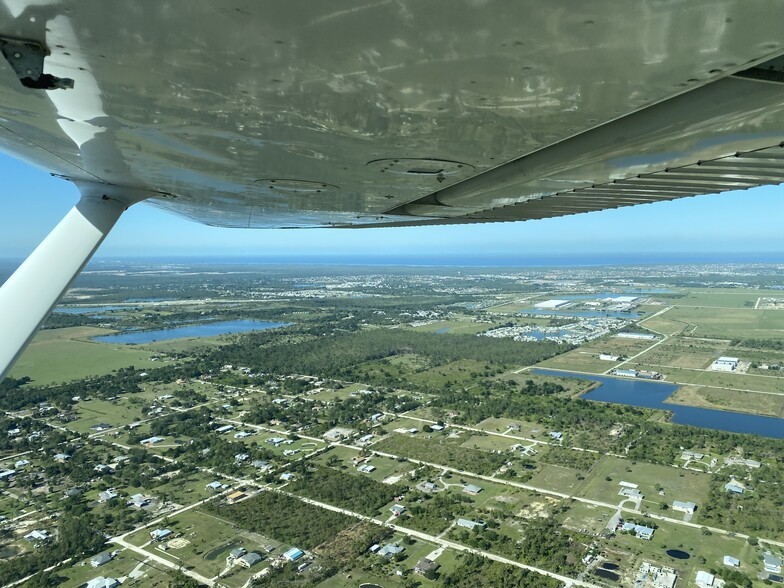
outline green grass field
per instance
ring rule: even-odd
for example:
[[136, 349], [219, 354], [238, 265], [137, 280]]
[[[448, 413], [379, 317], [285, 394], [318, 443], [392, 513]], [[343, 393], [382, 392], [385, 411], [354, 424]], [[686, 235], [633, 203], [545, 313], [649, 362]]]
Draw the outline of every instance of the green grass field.
[[[605, 456], [593, 467], [584, 484], [579, 496], [616, 504], [625, 498], [618, 495], [621, 481], [637, 484], [644, 497], [642, 504], [643, 509], [680, 519], [681, 513], [669, 510], [665, 512], [659, 510], [659, 504], [665, 502], [670, 506], [673, 500], [694, 502], [699, 505], [692, 521], [699, 522], [699, 506], [706, 503], [709, 490], [709, 475], [677, 468], [630, 461], [611, 456]], [[656, 487], [663, 488], [665, 495], [659, 495]]]
[[440, 321], [414, 328], [414, 330], [428, 332], [440, 332], [446, 334], [476, 334], [494, 328], [496, 325], [492, 323], [478, 322], [470, 320], [454, 320]]
[[743, 412], [784, 418], [784, 395], [775, 395], [724, 389], [695, 386], [682, 386], [666, 401], [670, 403], [738, 412]]
[[149, 358], [154, 354], [131, 346], [91, 342], [90, 337], [109, 334], [113, 331], [91, 327], [71, 327], [67, 328], [39, 331], [17, 362], [10, 374], [13, 377], [30, 376], [35, 385], [44, 385], [84, 378], [90, 376], [107, 374], [117, 369], [130, 366], [143, 367], [156, 365], [150, 363]]
[[[663, 315], [667, 320], [694, 326], [689, 332], [690, 336], [698, 337], [732, 339], [737, 338], [757, 338], [780, 339], [784, 338], [784, 312], [777, 310], [733, 309], [721, 309], [701, 307], [690, 308], [676, 307]], [[646, 323], [646, 327], [654, 325]], [[657, 317], [650, 322], [657, 321]]]

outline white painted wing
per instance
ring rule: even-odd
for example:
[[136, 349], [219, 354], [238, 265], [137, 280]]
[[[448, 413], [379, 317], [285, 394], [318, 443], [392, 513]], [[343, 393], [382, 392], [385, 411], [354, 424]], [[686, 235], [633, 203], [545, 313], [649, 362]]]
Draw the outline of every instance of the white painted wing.
[[[1, 0], [0, 39], [33, 41], [49, 51], [41, 72], [23, 73], [12, 57], [0, 61], [0, 148], [62, 177], [139, 188], [158, 194], [148, 202], [207, 224], [235, 227], [357, 226], [481, 222], [541, 218], [781, 182], [784, 133], [784, 88], [779, 57], [784, 51], [780, 0], [643, 0], [639, 1], [401, 0], [395, 2], [188, 0], [160, 2], [109, 2], [94, 0]], [[45, 89], [24, 86], [19, 77], [40, 75], [73, 82], [72, 87]]]

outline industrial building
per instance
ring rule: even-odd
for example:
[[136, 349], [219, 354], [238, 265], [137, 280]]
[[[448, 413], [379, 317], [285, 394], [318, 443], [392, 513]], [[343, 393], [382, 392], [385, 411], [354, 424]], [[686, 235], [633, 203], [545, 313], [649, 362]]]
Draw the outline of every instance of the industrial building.
[[546, 309], [551, 310], [561, 308], [569, 304], [571, 302], [568, 300], [551, 299], [534, 304], [534, 307], [538, 309]]
[[731, 357], [719, 357], [710, 365], [709, 369], [713, 371], [722, 371], [729, 372], [734, 371], [738, 368], [739, 364], [739, 358]]

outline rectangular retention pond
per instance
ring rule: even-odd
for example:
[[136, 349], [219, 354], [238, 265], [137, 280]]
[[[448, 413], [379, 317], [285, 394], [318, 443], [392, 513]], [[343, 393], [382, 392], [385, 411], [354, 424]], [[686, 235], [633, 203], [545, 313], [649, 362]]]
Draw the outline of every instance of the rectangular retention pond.
[[537, 374], [576, 378], [600, 382], [600, 386], [581, 396], [584, 399], [671, 411], [673, 415], [671, 421], [675, 423], [731, 432], [757, 435], [774, 438], [784, 438], [784, 419], [719, 410], [700, 408], [668, 403], [666, 401], [679, 387], [673, 384], [634, 379], [625, 379], [612, 377], [542, 369], [537, 368], [530, 371]]

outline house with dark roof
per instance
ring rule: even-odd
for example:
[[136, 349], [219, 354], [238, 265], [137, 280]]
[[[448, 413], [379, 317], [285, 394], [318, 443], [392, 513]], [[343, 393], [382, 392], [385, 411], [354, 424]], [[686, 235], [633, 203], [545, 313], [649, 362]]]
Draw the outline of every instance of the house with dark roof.
[[431, 560], [427, 558], [423, 558], [415, 565], [414, 571], [430, 579], [434, 579], [440, 566], [438, 563]]

